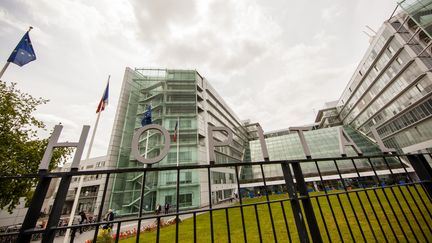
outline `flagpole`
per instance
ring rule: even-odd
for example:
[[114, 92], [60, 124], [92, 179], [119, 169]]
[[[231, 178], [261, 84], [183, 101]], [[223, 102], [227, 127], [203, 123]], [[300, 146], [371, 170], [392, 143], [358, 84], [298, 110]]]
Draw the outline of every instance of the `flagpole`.
[[146, 133], [147, 137], [146, 135], [146, 143], [144, 158], [148, 159], [147, 158], [148, 147], [149, 141], [149, 130], [147, 130]]
[[6, 63], [0, 72], [0, 80], [1, 78], [8, 67], [10, 63], [11, 62], [6, 62]]
[[[146, 133], [146, 140], [145, 151], [144, 158], [148, 159], [147, 158], [148, 147], [149, 141], [149, 130], [147, 130]], [[152, 108], [152, 102], [150, 102], [150, 111]], [[145, 108], [148, 109], [148, 107]]]
[[178, 116], [177, 125], [178, 125], [177, 128], [177, 136], [176, 134], [177, 138], [177, 168], [179, 165], [179, 146], [180, 138], [179, 140], [180, 127], [179, 118]]
[[[76, 211], [80, 193], [84, 179], [84, 175], [80, 176], [79, 182], [75, 197], [71, 211], [71, 213], [69, 219], [68, 226], [71, 226], [73, 223], [73, 221]], [[91, 152], [95, 136], [99, 121], [102, 111], [99, 111], [96, 119], [92, 135], [86, 157], [87, 161], [90, 157]], [[69, 242], [70, 229], [69, 227], [66, 231], [65, 237], [63, 243], [65, 243]], [[107, 83], [108, 84], [110, 79], [110, 75], [109, 75]], [[104, 94], [102, 94], [103, 98]], [[105, 89], [104, 92], [105, 94]]]
[[[8, 67], [10, 63], [11, 62], [6, 62], [6, 63], [0, 72], [0, 80]], [[29, 26], [29, 30], [26, 32], [30, 32], [33, 28], [32, 26]]]
[[[177, 148], [177, 168], [179, 165], [179, 146], [180, 138], [179, 136], [180, 132], [180, 128], [179, 117], [178, 115], [177, 124], [177, 132], [176, 136]], [[180, 170], [177, 170], [176, 186], [177, 194], [176, 192], [176, 197], [180, 194]], [[177, 203], [176, 205], [177, 212], [178, 214], [179, 209], [179, 205]], [[179, 218], [179, 217], [177, 214], [176, 220], [177, 223]], [[176, 198], [176, 199], [178, 203], [179, 199], [179, 198]]]

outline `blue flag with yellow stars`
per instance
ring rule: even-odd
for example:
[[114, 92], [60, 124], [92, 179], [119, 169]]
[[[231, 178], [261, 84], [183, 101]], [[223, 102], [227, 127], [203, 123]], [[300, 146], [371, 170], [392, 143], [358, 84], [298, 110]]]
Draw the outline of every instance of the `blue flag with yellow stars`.
[[11, 54], [7, 61], [7, 62], [11, 62], [17, 64], [18, 66], [22, 66], [32, 61], [36, 60], [36, 56], [33, 48], [31, 42], [29, 35], [29, 32], [27, 31]]
[[148, 104], [147, 109], [144, 113], [144, 115], [141, 122], [142, 126], [143, 126], [147, 125], [152, 124], [152, 114], [151, 105], [149, 105]]

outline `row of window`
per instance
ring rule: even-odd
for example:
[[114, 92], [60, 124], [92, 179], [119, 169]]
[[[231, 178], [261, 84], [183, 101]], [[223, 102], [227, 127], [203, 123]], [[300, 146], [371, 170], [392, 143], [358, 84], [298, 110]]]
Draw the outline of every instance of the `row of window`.
[[[162, 181], [165, 181], [165, 185], [176, 185], [177, 183], [177, 172], [167, 172], [162, 174]], [[191, 171], [187, 171], [185, 172], [181, 172], [179, 182], [180, 180], [180, 184], [187, 184], [192, 183], [192, 173]]]
[[[352, 125], [357, 128], [366, 121], [389, 102], [391, 100], [399, 95], [401, 91], [410, 85], [421, 73], [421, 71], [416, 63], [412, 63], [399, 77], [390, 84], [388, 88], [371, 103], [366, 109], [362, 111], [361, 115], [354, 121]], [[346, 121], [351, 123], [352, 118]]]
[[384, 137], [388, 135], [404, 128], [422, 119], [431, 115], [432, 113], [432, 99], [430, 99], [425, 102], [411, 110], [395, 120], [386, 125], [381, 128], [377, 129], [378, 133], [379, 133], [380, 137]]
[[432, 118], [427, 120], [409, 128], [403, 132], [395, 135], [383, 140], [385, 145], [389, 148], [403, 148], [415, 144], [423, 142], [430, 139], [432, 136]]
[[360, 127], [360, 130], [366, 133], [369, 132], [370, 127], [381, 124], [382, 123], [389, 119], [403, 110], [418, 100], [423, 97], [428, 93], [432, 91], [432, 80], [427, 76], [423, 78], [417, 83], [413, 86], [407, 91], [405, 92], [388, 106], [384, 109], [378, 113], [370, 120], [367, 123]]
[[[372, 99], [376, 97], [382, 90], [396, 75], [401, 69], [403, 64], [407, 62], [410, 58], [408, 54], [404, 50], [399, 56], [384, 72], [377, 80], [367, 78], [361, 85], [358, 91], [362, 94], [369, 88], [368, 92], [366, 93], [358, 103], [354, 103], [350, 106], [344, 108], [348, 109], [352, 108], [354, 104], [356, 105], [349, 114], [346, 119], [346, 122], [349, 123], [369, 104]], [[413, 63], [404, 71], [402, 75], [398, 77], [398, 80], [402, 80], [408, 82], [412, 80], [411, 76], [418, 75], [420, 71], [416, 64]], [[403, 62], [399, 63], [397, 60], [402, 59], [399, 57], [403, 57]], [[345, 113], [348, 114], [349, 110]], [[345, 115], [341, 116], [344, 117]]]
[[[374, 83], [369, 89], [368, 91], [358, 103], [356, 108], [352, 110], [355, 113], [354, 116], [358, 114], [375, 96], [379, 94], [384, 87], [399, 73], [402, 68], [403, 64], [407, 63], [410, 58], [406, 51], [402, 51], [399, 56], [399, 57], [394, 60], [385, 71]], [[411, 65], [405, 72], [413, 72]], [[401, 57], [405, 57], [402, 59], [405, 61], [402, 61]]]
[[224, 147], [228, 149], [224, 151], [231, 151], [228, 153], [224, 152], [224, 154], [220, 154], [223, 153], [220, 151], [222, 147], [216, 147], [215, 150], [222, 153], [215, 153], [215, 163], [217, 164], [221, 164], [237, 162], [242, 162], [241, 159], [241, 154], [226, 146]]
[[[184, 163], [188, 163], [193, 162], [192, 159], [192, 151], [181, 151], [178, 153], [179, 155], [179, 162]], [[175, 164], [177, 162], [177, 153], [176, 151], [174, 152], [169, 152], [167, 156], [167, 163], [171, 164]]]
[[[95, 174], [97, 175], [88, 175], [84, 176], [84, 180], [82, 181], [90, 181], [97, 180], [101, 178], [102, 178], [103, 175], [99, 174]], [[79, 181], [79, 177], [73, 177], [72, 182], [75, 182]]]
[[178, 124], [178, 128], [183, 129], [187, 129], [194, 128], [196, 127], [192, 127], [192, 120], [188, 118], [181, 118], [177, 119], [173, 119], [168, 121], [168, 129], [174, 130], [176, 125], [177, 122]]
[[[397, 41], [393, 40], [389, 45], [392, 48], [388, 48], [386, 52], [384, 52], [380, 58], [376, 63], [373, 69], [374, 71], [367, 73], [367, 71], [383, 47], [386, 41], [390, 36], [391, 34], [389, 30], [385, 29], [382, 34], [377, 41], [366, 60], [362, 65], [361, 69], [355, 75], [354, 81], [352, 83], [350, 88], [345, 91], [337, 106], [341, 108], [344, 104], [344, 100], [348, 100], [350, 96], [353, 96], [350, 101], [342, 112], [343, 118], [351, 108], [351, 107], [358, 99], [364, 91], [361, 91], [362, 87], [354, 94], [352, 94], [352, 88], [356, 87], [361, 80], [362, 80], [364, 75], [368, 76], [364, 79], [369, 79], [372, 81], [376, 76], [378, 70], [382, 69], [382, 68], [394, 54], [394, 50], [400, 49], [401, 45]], [[362, 82], [365, 83], [365, 81]]]
[[234, 183], [234, 174], [230, 173], [220, 172], [213, 171], [212, 174], [212, 183], [215, 184], [230, 184]]
[[167, 79], [176, 80], [195, 80], [196, 74], [196, 72], [194, 71], [179, 71], [177, 70], [172, 72], [168, 71], [167, 75]]
[[[179, 194], [179, 207], [187, 207], [192, 206], [193, 194], [194, 193], [182, 193], [184, 194]], [[175, 206], [176, 201], [175, 199], [175, 195], [166, 195], [165, 198], [165, 203], [168, 203], [173, 209]], [[162, 206], [163, 208], [163, 205]]]

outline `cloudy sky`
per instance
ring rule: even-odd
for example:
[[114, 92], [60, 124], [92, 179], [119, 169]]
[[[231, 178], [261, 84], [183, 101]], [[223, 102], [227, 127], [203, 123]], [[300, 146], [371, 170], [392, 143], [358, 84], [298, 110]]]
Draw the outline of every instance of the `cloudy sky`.
[[40, 106], [35, 115], [46, 123], [49, 130], [60, 121], [64, 126], [62, 140], [74, 141], [78, 139], [82, 125], [93, 125], [96, 118], [95, 110], [103, 92], [107, 77], [111, 74], [109, 107], [102, 114], [92, 155], [97, 156], [106, 154], [125, 67], [196, 69], [202, 76], [206, 77], [241, 119], [249, 119], [260, 122], [265, 132], [313, 122], [316, 112], [328, 101], [337, 100], [369, 45], [369, 37], [364, 33], [366, 24], [376, 30], [388, 19], [396, 6], [396, 0], [383, 0], [285, 1], [231, 0], [91, 0], [0, 0], [0, 59], [5, 61], [30, 24], [35, 28], [29, 33], [38, 59], [21, 68], [12, 64], [1, 80], [18, 83], [18, 88], [35, 96], [49, 99], [50, 103]]

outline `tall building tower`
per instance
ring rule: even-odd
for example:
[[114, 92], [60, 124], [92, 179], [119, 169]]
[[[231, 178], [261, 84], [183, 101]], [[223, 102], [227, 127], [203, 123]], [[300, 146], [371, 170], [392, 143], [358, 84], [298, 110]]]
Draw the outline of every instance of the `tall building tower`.
[[385, 22], [372, 39], [371, 44], [345, 89], [336, 106], [340, 121], [345, 125], [349, 125], [372, 138], [371, 127], [375, 127], [387, 147], [397, 148], [402, 152], [408, 152], [421, 151], [432, 147], [432, 75], [430, 71], [432, 67], [431, 29], [432, 19], [432, 0], [424, 1], [405, 1], [399, 5], [404, 9], [398, 14]]
[[[152, 123], [161, 125], [171, 133], [170, 149], [168, 155], [161, 161], [151, 166], [171, 166], [193, 164], [208, 164], [209, 158], [208, 139], [208, 126], [221, 126], [228, 127], [233, 133], [233, 145], [216, 148], [216, 163], [237, 162], [242, 162], [247, 144], [247, 132], [242, 123], [207, 81], [197, 72], [193, 70], [139, 69], [126, 68], [109, 149], [109, 167], [117, 168], [144, 167], [131, 154], [131, 142], [134, 131], [142, 126], [141, 121], [146, 110], [150, 107], [152, 116]], [[125, 173], [117, 175], [110, 186], [111, 192], [110, 207], [115, 209], [118, 214], [124, 215], [136, 213], [139, 208], [143, 173]], [[144, 208], [148, 211], [153, 211], [156, 205], [168, 203], [172, 206], [176, 201], [177, 171], [172, 171], [147, 173], [144, 198]], [[191, 170], [180, 172], [180, 188], [179, 205], [181, 209], [202, 207], [209, 204], [207, 170]], [[234, 181], [235, 176], [234, 169], [215, 169], [211, 170], [212, 199], [213, 203], [231, 197], [235, 192], [236, 185]], [[151, 131], [147, 134], [142, 136], [139, 143], [141, 155], [150, 158], [157, 156], [164, 145], [163, 137], [159, 132]], [[223, 141], [227, 138], [227, 134], [215, 132], [211, 139], [218, 141]], [[172, 137], [177, 130], [176, 141]]]

